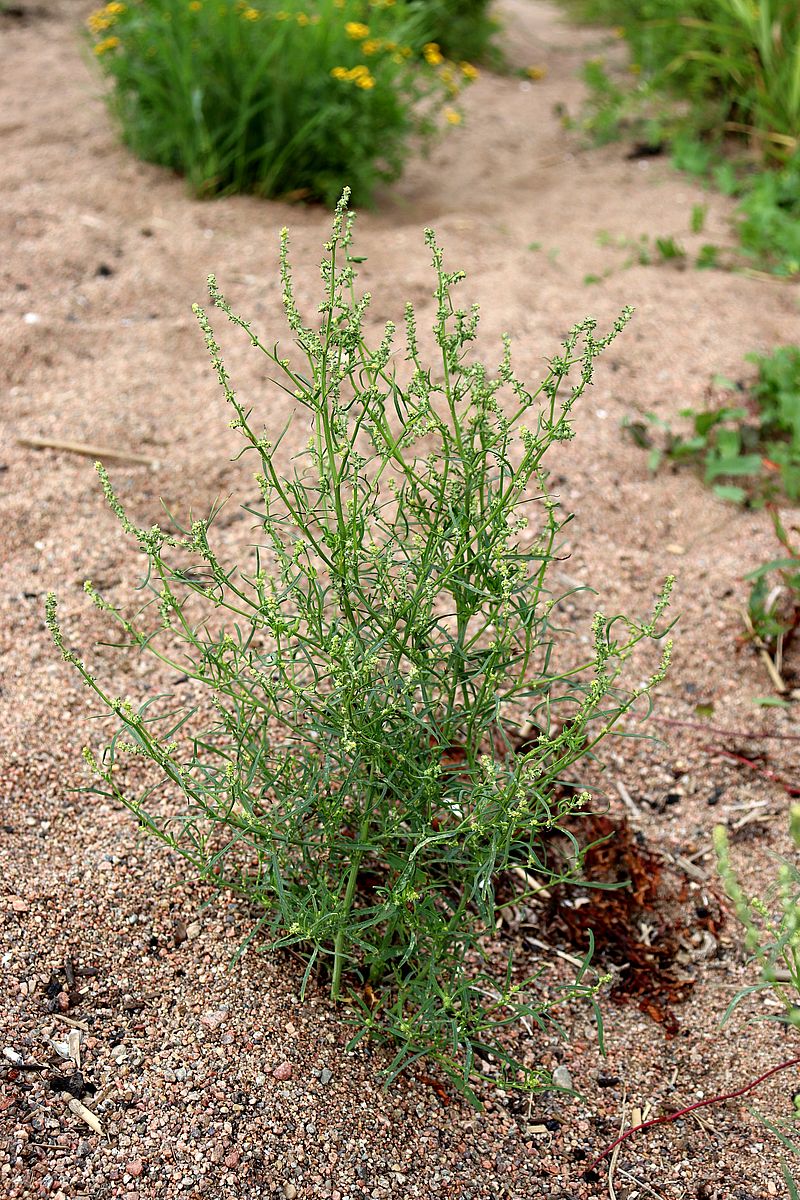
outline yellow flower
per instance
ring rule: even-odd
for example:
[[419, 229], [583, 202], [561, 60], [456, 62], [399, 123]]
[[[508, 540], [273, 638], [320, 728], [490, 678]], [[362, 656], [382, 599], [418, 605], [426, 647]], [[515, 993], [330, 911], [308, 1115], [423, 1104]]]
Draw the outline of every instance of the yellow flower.
[[338, 66], [332, 69], [330, 73], [333, 78], [339, 80], [347, 80], [349, 74], [346, 68]]
[[261, 15], [258, 9], [250, 7], [243, 9], [242, 15], [243, 19], [250, 21], [257, 21]]
[[117, 1], [119, 0], [112, 0], [112, 2], [107, 4], [105, 8], [105, 12], [113, 16], [120, 15], [126, 10], [126, 5]]
[[540, 80], [546, 76], [546, 67], [532, 66], [527, 69], [527, 76], [533, 80]]
[[112, 36], [107, 38], [102, 41], [97, 43], [94, 48], [94, 53], [97, 55], [101, 55], [117, 47], [120, 43], [120, 38]]
[[367, 90], [371, 89], [375, 86], [375, 82], [371, 75], [359, 77], [356, 81], [356, 86], [362, 89]]
[[202, 5], [201, 0], [192, 0], [189, 4], [189, 10], [196, 12], [202, 10]]
[[304, 27], [308, 25], [310, 20], [309, 16], [305, 12], [301, 12], [297, 14], [296, 21], [299, 26]]
[[438, 44], [432, 42], [423, 45], [423, 54], [426, 61], [429, 65], [437, 66], [445, 61]]
[[113, 22], [101, 11], [96, 11], [90, 15], [87, 21], [87, 25], [91, 32], [95, 34], [102, 32], [110, 27]]
[[479, 71], [474, 65], [468, 62], [462, 62], [459, 64], [462, 73], [464, 77], [470, 80], [476, 80], [479, 76]]
[[459, 125], [462, 121], [462, 116], [456, 109], [449, 108], [444, 111], [445, 118], [450, 125]]
[[363, 42], [362, 47], [364, 53], [368, 55], [377, 53], [383, 48], [383, 43], [378, 39], [368, 39]]
[[345, 25], [345, 31], [349, 37], [355, 40], [363, 40], [369, 36], [369, 29], [367, 25], [359, 22], [347, 22]]

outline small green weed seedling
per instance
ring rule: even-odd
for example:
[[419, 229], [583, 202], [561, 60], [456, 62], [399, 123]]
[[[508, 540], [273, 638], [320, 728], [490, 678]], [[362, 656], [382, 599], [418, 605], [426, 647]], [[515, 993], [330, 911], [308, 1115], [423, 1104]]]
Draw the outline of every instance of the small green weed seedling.
[[[692, 422], [689, 435], [676, 434], [669, 424], [650, 413], [641, 421], [626, 420], [625, 427], [637, 443], [650, 451], [649, 464], [656, 471], [665, 459], [677, 463], [689, 463], [701, 470], [705, 480], [721, 498], [740, 503], [762, 504], [781, 492], [794, 501], [800, 500], [800, 346], [777, 347], [771, 354], [747, 356], [759, 368], [756, 379], [736, 406], [726, 405], [698, 412], [692, 409], [684, 409], [680, 415]], [[729, 391], [738, 389], [732, 381], [716, 378], [716, 385]], [[653, 431], [660, 432], [660, 442], [654, 442]]]
[[[396, 1046], [389, 1079], [425, 1055], [473, 1102], [478, 1079], [535, 1091], [548, 1083], [532, 1046], [526, 1062], [512, 1053], [509, 1026], [545, 1029], [568, 1001], [595, 999], [587, 965], [568, 986], [548, 983], [495, 941], [501, 914], [561, 879], [580, 876], [581, 848], [564, 832], [575, 852], [567, 863], [553, 849], [561, 823], [592, 803], [575, 774], [607, 738], [632, 732], [624, 718], [648, 712], [650, 694], [668, 669], [669, 642], [648, 676], [634, 651], [662, 638], [671, 579], [645, 621], [595, 614], [587, 649], [557, 622], [561, 592], [551, 582], [568, 519], [548, 487], [545, 459], [550, 448], [573, 438], [572, 410], [592, 380], [597, 359], [626, 325], [627, 310], [601, 338], [589, 318], [573, 327], [539, 385], [531, 388], [516, 374], [507, 338], [498, 367], [491, 371], [474, 353], [479, 310], [458, 307], [453, 294], [463, 275], [446, 270], [433, 232], [425, 233], [435, 281], [434, 361], [427, 361], [413, 308], [405, 308], [405, 349], [397, 356], [393, 323], [375, 345], [364, 332], [369, 295], [356, 296], [351, 217], [340, 200], [322, 266], [324, 296], [313, 326], [298, 311], [284, 232], [282, 259], [283, 305], [294, 343], [290, 359], [234, 312], [210, 278], [211, 302], [251, 343], [308, 424], [308, 445], [283, 474], [278, 430], [264, 428], [232, 388], [208, 313], [195, 309], [219, 381], [253, 468], [258, 499], [243, 506], [253, 521], [253, 556], [228, 563], [211, 518], [169, 530], [138, 527], [125, 512], [103, 467], [97, 468], [109, 503], [145, 561], [144, 605], [125, 613], [86, 584], [90, 599], [121, 626], [125, 656], [148, 652], [207, 700], [187, 701], [182, 691], [139, 708], [107, 691], [64, 639], [51, 595], [46, 616], [56, 644], [122, 726], [101, 756], [87, 751], [100, 794], [116, 799], [202, 879], [245, 895], [264, 912], [256, 929], [270, 948], [294, 947], [308, 962], [302, 990], [313, 977], [351, 1007], [356, 1042], [369, 1033]], [[137, 792], [125, 783], [128, 756], [144, 759], [160, 781]], [[626, 685], [626, 663], [636, 670], [634, 687]]]
[[746, 577], [752, 584], [748, 604], [746, 620], [749, 637], [768, 657], [767, 666], [773, 683], [780, 694], [788, 690], [783, 680], [785, 655], [800, 624], [800, 549], [793, 544], [777, 510], [772, 508], [772, 516], [776, 534], [783, 552], [782, 556], [763, 564]]

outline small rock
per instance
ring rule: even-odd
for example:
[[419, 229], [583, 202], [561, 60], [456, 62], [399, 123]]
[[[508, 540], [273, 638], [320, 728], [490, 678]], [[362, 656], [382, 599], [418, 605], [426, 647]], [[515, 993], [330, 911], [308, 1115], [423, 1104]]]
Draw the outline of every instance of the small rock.
[[320, 1072], [319, 1080], [322, 1085], [327, 1085], [332, 1078], [332, 1071], [327, 1068], [323, 1068]]
[[232, 1168], [236, 1167], [240, 1158], [240, 1154], [238, 1150], [234, 1149], [224, 1158], [224, 1163], [227, 1167]]
[[24, 314], [23, 319], [25, 323], [31, 325], [38, 324], [41, 320], [40, 316], [36, 313], [32, 312], [28, 312]]
[[286, 1200], [293, 1200], [297, 1195], [297, 1188], [292, 1182], [288, 1182], [284, 1184], [283, 1193]]
[[194, 921], [186, 926], [187, 940], [194, 940], [200, 935], [202, 927], [200, 921]]
[[573, 1085], [570, 1072], [566, 1066], [562, 1064], [553, 1070], [552, 1079], [553, 1083], [556, 1087], [564, 1089], [572, 1090]]
[[293, 1072], [293, 1068], [291, 1062], [285, 1061], [275, 1068], [273, 1072], [273, 1076], [276, 1080], [285, 1081], [291, 1079]]
[[29, 912], [30, 904], [22, 898], [16, 897], [11, 897], [11, 905], [12, 911], [19, 913]]
[[219, 1028], [227, 1018], [227, 1009], [220, 1009], [213, 1011], [207, 1012], [201, 1015], [200, 1022], [208, 1028], [213, 1030]]
[[138, 1177], [142, 1174], [144, 1165], [142, 1159], [139, 1159], [126, 1163], [126, 1172], [133, 1177]]

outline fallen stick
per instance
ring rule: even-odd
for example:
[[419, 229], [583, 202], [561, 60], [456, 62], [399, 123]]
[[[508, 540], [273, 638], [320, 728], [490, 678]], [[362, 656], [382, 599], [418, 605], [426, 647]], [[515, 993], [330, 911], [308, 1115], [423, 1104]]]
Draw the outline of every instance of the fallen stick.
[[71, 1111], [82, 1120], [99, 1135], [102, 1135], [103, 1129], [101, 1122], [97, 1117], [76, 1098], [69, 1100], [68, 1106]]
[[31, 437], [16, 437], [17, 444], [26, 447], [37, 449], [43, 449], [50, 448], [101, 460], [108, 459], [144, 464], [154, 468], [157, 464], [153, 458], [130, 451], [113, 449], [109, 447], [101, 447], [79, 442], [68, 441], [52, 438], [29, 436]]

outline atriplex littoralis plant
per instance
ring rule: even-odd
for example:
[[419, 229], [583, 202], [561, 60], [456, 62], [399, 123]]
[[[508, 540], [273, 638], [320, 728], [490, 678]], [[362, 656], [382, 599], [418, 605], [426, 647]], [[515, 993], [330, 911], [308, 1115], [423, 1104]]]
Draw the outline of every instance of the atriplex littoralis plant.
[[[232, 390], [207, 313], [194, 309], [245, 448], [255, 453], [260, 504], [251, 508], [258, 542], [250, 566], [222, 563], [207, 520], [173, 532], [136, 527], [124, 511], [102, 466], [97, 466], [108, 501], [146, 558], [149, 601], [130, 619], [86, 584], [93, 601], [121, 622], [127, 648], [145, 650], [208, 693], [210, 704], [174, 702], [160, 715], [107, 694], [62, 639], [52, 595], [47, 615], [56, 644], [118, 718], [124, 728], [98, 760], [87, 751], [101, 794], [116, 798], [204, 878], [247, 895], [265, 910], [259, 925], [273, 947], [297, 946], [322, 978], [336, 1000], [349, 995], [359, 1030], [400, 1044], [388, 1075], [427, 1055], [474, 1101], [473, 1080], [483, 1077], [534, 1090], [548, 1081], [542, 1070], [518, 1063], [505, 1046], [505, 1027], [518, 1020], [544, 1027], [556, 1006], [597, 991], [583, 968], [575, 984], [541, 990], [491, 940], [502, 911], [581, 868], [579, 847], [570, 867], [554, 855], [551, 839], [563, 818], [588, 804], [590, 796], [563, 787], [575, 768], [664, 677], [670, 648], [645, 686], [619, 691], [624, 664], [640, 641], [659, 638], [671, 579], [646, 624], [595, 615], [590, 658], [555, 663], [557, 629], [550, 624], [560, 597], [547, 578], [566, 520], [548, 489], [542, 460], [551, 444], [572, 438], [572, 407], [591, 382], [595, 360], [629, 319], [627, 310], [602, 339], [589, 319], [572, 329], [539, 388], [530, 391], [514, 373], [508, 339], [496, 375], [467, 355], [478, 326], [478, 310], [456, 309], [452, 293], [463, 275], [447, 272], [433, 232], [425, 233], [436, 276], [436, 367], [424, 365], [412, 307], [406, 306], [406, 365], [396, 366], [392, 323], [375, 349], [363, 332], [369, 297], [356, 298], [347, 193], [339, 204], [321, 270], [325, 292], [319, 329], [306, 324], [296, 305], [284, 231], [282, 259], [283, 305], [304, 369], [265, 345], [209, 280], [212, 302], [262, 351], [308, 417], [312, 436], [292, 475], [281, 474], [278, 447]], [[128, 753], [155, 763], [164, 788], [132, 795], [114, 767]], [[520, 748], [516, 733], [524, 723], [535, 731]]]

